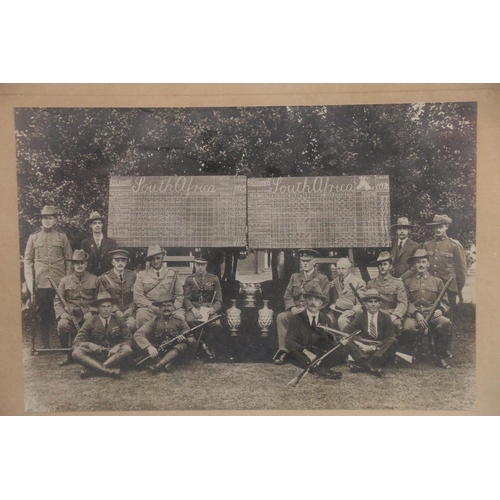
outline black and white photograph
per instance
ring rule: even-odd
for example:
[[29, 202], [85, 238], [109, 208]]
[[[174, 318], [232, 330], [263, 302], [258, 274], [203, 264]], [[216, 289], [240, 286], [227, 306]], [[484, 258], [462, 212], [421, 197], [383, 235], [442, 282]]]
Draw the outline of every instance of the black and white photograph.
[[476, 403], [476, 186], [478, 105], [474, 100], [384, 104], [194, 107], [18, 107], [14, 108], [19, 232], [24, 412], [322, 411], [347, 410], [474, 411]]

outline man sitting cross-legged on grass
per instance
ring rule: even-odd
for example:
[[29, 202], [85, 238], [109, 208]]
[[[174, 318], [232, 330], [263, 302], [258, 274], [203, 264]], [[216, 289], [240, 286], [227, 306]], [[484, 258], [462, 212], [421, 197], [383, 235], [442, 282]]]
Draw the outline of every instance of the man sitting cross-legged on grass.
[[355, 362], [351, 366], [351, 372], [366, 372], [378, 377], [382, 376], [381, 367], [395, 354], [397, 342], [396, 335], [396, 329], [390, 315], [380, 309], [382, 302], [382, 298], [376, 289], [368, 289], [362, 299], [366, 306], [367, 312], [363, 312], [357, 315], [351, 323], [346, 328], [345, 333], [352, 333], [356, 331], [361, 330], [359, 337], [371, 341], [377, 341], [381, 343], [365, 344], [352, 338], [347, 340], [344, 339], [340, 342], [345, 345]]
[[[188, 325], [185, 320], [177, 318], [173, 315], [174, 307], [174, 297], [171, 293], [166, 293], [162, 302], [155, 302], [153, 305], [159, 309], [161, 314], [149, 320], [140, 328], [134, 334], [134, 339], [139, 348], [146, 350], [148, 354], [152, 359], [154, 363], [149, 366], [150, 371], [154, 374], [162, 370], [167, 372], [171, 372], [173, 367], [173, 363], [182, 354], [188, 350], [188, 345], [193, 345], [197, 342], [192, 334], [184, 336], [190, 330]], [[163, 342], [171, 340], [177, 337], [177, 341], [171, 344], [171, 349], [166, 353], [159, 353], [158, 349]]]
[[72, 358], [83, 366], [80, 374], [80, 378], [86, 378], [96, 373], [119, 378], [121, 374], [120, 368], [111, 368], [121, 363], [132, 355], [132, 335], [122, 318], [117, 318], [112, 312], [113, 306], [118, 301], [106, 292], [101, 292], [89, 306], [98, 309], [98, 314], [87, 320], [83, 325], [74, 340]]
[[[288, 327], [288, 331], [285, 338], [285, 345], [288, 351], [288, 356], [292, 363], [305, 368], [318, 357], [322, 355], [333, 347], [334, 343], [330, 340], [325, 332], [318, 328], [318, 324], [332, 328], [331, 323], [327, 315], [319, 310], [328, 300], [323, 294], [320, 286], [314, 285], [303, 294], [305, 301], [306, 309], [291, 318]], [[334, 379], [340, 379], [342, 374], [338, 372], [330, 370], [328, 367], [338, 363], [338, 359], [333, 352], [331, 357], [329, 356], [322, 361], [320, 366], [311, 368], [310, 372], [323, 378]]]

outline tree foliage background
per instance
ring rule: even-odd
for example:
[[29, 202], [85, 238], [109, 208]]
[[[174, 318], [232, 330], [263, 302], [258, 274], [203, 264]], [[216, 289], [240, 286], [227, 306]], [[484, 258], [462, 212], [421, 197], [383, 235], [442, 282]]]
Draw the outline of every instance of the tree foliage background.
[[[448, 232], [468, 247], [475, 242], [477, 105], [473, 102], [384, 105], [208, 108], [17, 108], [15, 117], [17, 153], [20, 247], [23, 252], [29, 234], [39, 228], [39, 221], [34, 215], [46, 204], [56, 205], [61, 211], [59, 226], [67, 234], [74, 249], [90, 233], [85, 223], [92, 209], [107, 214], [109, 175], [207, 175], [292, 176], [389, 175], [391, 184], [391, 212], [393, 221], [404, 215], [417, 225], [413, 238], [422, 243], [432, 235], [425, 225], [435, 213], [445, 213], [455, 221]], [[378, 249], [357, 249], [357, 258], [362, 263], [372, 259]]]

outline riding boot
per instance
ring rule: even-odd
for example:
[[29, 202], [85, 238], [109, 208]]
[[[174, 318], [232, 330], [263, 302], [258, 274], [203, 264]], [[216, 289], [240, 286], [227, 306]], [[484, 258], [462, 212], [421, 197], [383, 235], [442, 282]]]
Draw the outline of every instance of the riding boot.
[[124, 359], [130, 356], [132, 351], [122, 350], [114, 354], [109, 357], [103, 362], [103, 366], [109, 368], [113, 366], [117, 365]]
[[118, 378], [122, 375], [120, 369], [110, 369], [104, 366], [96, 360], [88, 356], [82, 356], [78, 358], [78, 362], [86, 368], [90, 369], [101, 374], [114, 377], [114, 378]]
[[156, 373], [163, 369], [166, 371], [171, 371], [171, 365], [173, 361], [179, 357], [180, 353], [176, 348], [171, 349], [159, 362], [155, 364], [150, 366], [149, 369], [154, 373]]
[[204, 353], [205, 359], [208, 362], [214, 361], [215, 359], [215, 355], [213, 351], [208, 346], [204, 341], [201, 341], [200, 343]]

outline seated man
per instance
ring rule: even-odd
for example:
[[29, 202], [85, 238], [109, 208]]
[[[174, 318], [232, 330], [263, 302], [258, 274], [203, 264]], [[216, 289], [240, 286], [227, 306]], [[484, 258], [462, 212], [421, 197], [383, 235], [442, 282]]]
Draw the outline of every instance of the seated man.
[[[309, 364], [329, 350], [334, 346], [333, 341], [328, 338], [327, 334], [316, 326], [321, 325], [326, 326], [331, 328], [331, 323], [329, 319], [320, 309], [329, 300], [323, 295], [321, 287], [314, 285], [303, 294], [306, 306], [305, 309], [291, 318], [288, 327], [288, 331], [285, 340], [285, 346], [288, 351], [288, 356], [292, 363], [296, 364], [302, 368], [306, 368]], [[340, 379], [342, 375], [341, 372], [332, 371], [327, 366], [331, 367], [334, 359], [333, 352], [331, 360], [329, 356], [322, 361], [320, 366], [311, 368], [310, 372], [323, 378], [334, 379]]]
[[[68, 306], [70, 312], [79, 324], [81, 326], [83, 322], [91, 318], [90, 304], [97, 296], [99, 281], [97, 277], [87, 272], [88, 254], [82, 250], [75, 250], [72, 259], [68, 259], [72, 264], [73, 270], [72, 274], [61, 279], [58, 289]], [[56, 294], [54, 301], [55, 316], [58, 320], [57, 328], [60, 341], [62, 347], [69, 347], [69, 340], [72, 329], [74, 328], [69, 314], [65, 312], [62, 304]]]
[[426, 322], [426, 318], [444, 286], [441, 279], [430, 274], [428, 270], [430, 265], [429, 255], [425, 249], [417, 249], [412, 257], [408, 258], [408, 263], [414, 266], [416, 274], [405, 281], [405, 285], [408, 294], [409, 304], [406, 318], [403, 325], [403, 333], [402, 340], [415, 342], [419, 335], [428, 332], [434, 337], [436, 362], [442, 368], [449, 369], [450, 367], [444, 358], [448, 357], [447, 352], [452, 323], [445, 315], [449, 310], [449, 302], [445, 293], [431, 319]]
[[107, 291], [112, 297], [117, 299], [117, 303], [114, 307], [113, 312], [116, 317], [123, 317], [129, 329], [133, 334], [136, 330], [134, 312], [135, 305], [133, 299], [133, 290], [136, 277], [135, 272], [125, 269], [129, 261], [130, 255], [128, 251], [119, 249], [108, 252], [111, 259], [112, 269], [99, 277], [99, 291]]
[[163, 264], [163, 256], [165, 252], [157, 245], [149, 246], [145, 261], [150, 261], [151, 266], [147, 269], [139, 272], [135, 281], [133, 294], [134, 302], [137, 307], [136, 320], [136, 327], [139, 328], [147, 322], [160, 314], [160, 310], [152, 304], [155, 302], [163, 302], [166, 295], [174, 294], [174, 301], [175, 315], [184, 320], [185, 312], [182, 308], [183, 304], [183, 291], [176, 272], [170, 269], [165, 268]]
[[322, 290], [322, 294], [327, 300], [323, 307], [327, 306], [329, 299], [329, 282], [327, 277], [323, 274], [316, 270], [315, 265], [319, 253], [312, 249], [299, 249], [298, 251], [300, 262], [300, 272], [292, 274], [284, 294], [284, 301], [285, 311], [277, 315], [278, 351], [274, 357], [274, 363], [281, 365], [286, 363], [287, 347], [286, 349], [285, 340], [287, 333], [290, 320], [295, 315], [305, 310], [304, 292], [308, 290], [313, 286], [318, 286]]
[[346, 328], [356, 315], [362, 311], [362, 307], [350, 286], [352, 283], [362, 299], [366, 288], [365, 282], [352, 273], [352, 264], [348, 258], [342, 258], [337, 261], [337, 270], [338, 276], [332, 281], [331, 286], [333, 292], [331, 297], [333, 301], [339, 298], [344, 298], [350, 300], [354, 305], [353, 309], [344, 311], [338, 318], [338, 327], [341, 331], [345, 331]]
[[111, 368], [121, 363], [132, 355], [132, 335], [122, 318], [118, 318], [112, 313], [113, 305], [117, 303], [117, 299], [113, 298], [106, 292], [100, 292], [96, 300], [91, 303], [92, 308], [98, 308], [98, 313], [86, 321], [78, 333], [74, 341], [72, 355], [73, 359], [83, 366], [80, 373], [80, 378], [86, 378], [97, 373], [118, 378], [122, 375], [119, 368]]
[[[171, 372], [173, 368], [173, 363], [183, 354], [188, 350], [188, 345], [195, 345], [196, 341], [192, 334], [187, 335], [189, 331], [189, 325], [183, 320], [178, 318], [173, 315], [174, 307], [174, 298], [172, 294], [166, 294], [161, 302], [155, 302], [153, 305], [159, 309], [160, 315], [151, 319], [135, 332], [134, 339], [139, 348], [147, 351], [153, 362], [148, 368], [154, 375], [162, 370], [167, 372]], [[157, 350], [163, 342], [174, 339], [178, 337], [177, 341], [172, 344], [170, 351], [161, 353]]]
[[[187, 277], [183, 286], [184, 292], [184, 307], [186, 311], [186, 321], [191, 328], [195, 326], [201, 322], [211, 318], [222, 309], [222, 294], [220, 282], [217, 276], [207, 272], [207, 260], [197, 256], [194, 260], [195, 273]], [[212, 361], [216, 358], [211, 347], [214, 333], [221, 329], [221, 324], [218, 319], [204, 327], [204, 340], [201, 340], [200, 344], [203, 350], [207, 361]], [[205, 313], [205, 316], [202, 315], [202, 309]]]
[[382, 300], [380, 310], [388, 313], [396, 329], [396, 335], [398, 338], [401, 334], [403, 326], [402, 320], [406, 313], [408, 304], [407, 294], [402, 280], [394, 277], [390, 274], [392, 259], [390, 252], [382, 251], [379, 255], [376, 261], [370, 264], [377, 265], [379, 274], [378, 276], [367, 283], [367, 288], [378, 290]]
[[350, 370], [353, 372], [366, 372], [380, 378], [382, 375], [381, 367], [395, 354], [397, 342], [394, 325], [388, 313], [380, 310], [382, 299], [377, 290], [373, 289], [368, 289], [362, 299], [366, 306], [367, 312], [363, 312], [357, 315], [351, 323], [346, 327], [345, 332], [350, 334], [356, 331], [361, 330], [358, 338], [367, 339], [374, 344], [366, 344], [353, 338], [346, 340], [341, 340], [354, 360]]

